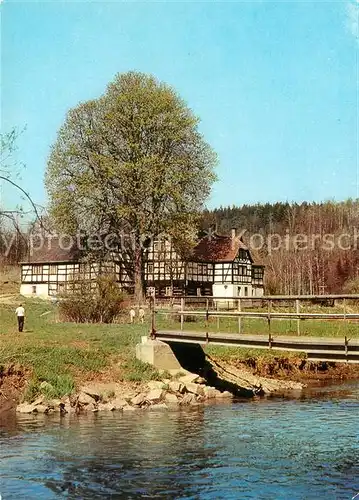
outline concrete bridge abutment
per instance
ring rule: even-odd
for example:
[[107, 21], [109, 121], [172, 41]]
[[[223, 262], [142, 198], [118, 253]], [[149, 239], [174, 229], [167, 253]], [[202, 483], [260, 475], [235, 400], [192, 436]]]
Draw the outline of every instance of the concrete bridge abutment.
[[205, 365], [205, 355], [201, 345], [188, 343], [184, 344], [173, 342], [165, 342], [151, 339], [146, 336], [141, 338], [141, 343], [136, 345], [136, 358], [143, 362], [149, 363], [159, 370], [182, 370], [192, 371], [196, 373], [201, 373]]

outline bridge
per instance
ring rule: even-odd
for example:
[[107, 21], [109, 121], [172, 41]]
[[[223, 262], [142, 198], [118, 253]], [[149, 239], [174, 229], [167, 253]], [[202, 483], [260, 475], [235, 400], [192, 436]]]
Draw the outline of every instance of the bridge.
[[[172, 297], [164, 304], [158, 304], [153, 298], [152, 307], [152, 315], [151, 338], [170, 343], [181, 343], [205, 345], [217, 345], [256, 349], [268, 349], [306, 353], [308, 359], [316, 361], [359, 363], [359, 294], [346, 295], [266, 296], [260, 298], [218, 297]], [[322, 336], [302, 335], [301, 326], [304, 320], [322, 321], [323, 327], [334, 321], [336, 325], [351, 325], [351, 335]], [[242, 322], [244, 318], [265, 320], [268, 332], [264, 334], [260, 333], [243, 333], [243, 326]], [[285, 335], [273, 332], [273, 322], [293, 320], [296, 326], [296, 335]], [[160, 315], [179, 316], [180, 329], [156, 328], [157, 319]], [[220, 318], [236, 318], [237, 332], [233, 331], [228, 332], [220, 331]], [[202, 319], [203, 326], [195, 330], [187, 330], [183, 328], [187, 317]], [[334, 312], [319, 312], [329, 304]], [[213, 318], [216, 319], [217, 331], [213, 331]], [[313, 304], [320, 304], [315, 311], [310, 310]], [[305, 308], [304, 304], [310, 305], [309, 310], [301, 312]], [[290, 310], [290, 304], [294, 305], [294, 311]], [[276, 309], [272, 308], [275, 302]]]

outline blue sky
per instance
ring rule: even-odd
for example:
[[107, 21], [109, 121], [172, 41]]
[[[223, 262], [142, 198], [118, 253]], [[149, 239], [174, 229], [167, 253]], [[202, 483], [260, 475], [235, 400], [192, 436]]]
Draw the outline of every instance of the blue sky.
[[[208, 206], [262, 202], [341, 199], [358, 197], [358, 5], [354, 0], [331, 2], [268, 2], [61, 2], [18, 2], [6, 0], [2, 4], [2, 84], [1, 127], [4, 132], [13, 126], [26, 127], [19, 142], [18, 159], [27, 164], [22, 176], [22, 184], [38, 203], [46, 203], [43, 178], [50, 147], [68, 109], [85, 100], [99, 96], [116, 73], [134, 70], [151, 73], [174, 87], [201, 119], [201, 131], [219, 155], [218, 181], [214, 187]], [[16, 195], [7, 189], [2, 191], [8, 208], [16, 204]]]

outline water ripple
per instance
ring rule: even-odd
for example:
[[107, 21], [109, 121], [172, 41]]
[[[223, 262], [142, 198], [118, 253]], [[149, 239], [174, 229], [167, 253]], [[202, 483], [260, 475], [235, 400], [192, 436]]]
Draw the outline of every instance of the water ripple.
[[80, 417], [43, 417], [25, 416], [7, 424], [0, 430], [1, 470], [0, 490], [3, 500], [11, 498], [74, 498], [85, 499], [110, 498], [247, 499], [351, 499], [359, 490], [359, 472], [358, 383], [336, 387], [335, 392], [325, 389], [294, 400], [279, 398], [273, 398], [165, 412], [141, 411], [129, 415], [117, 413], [87, 415]]

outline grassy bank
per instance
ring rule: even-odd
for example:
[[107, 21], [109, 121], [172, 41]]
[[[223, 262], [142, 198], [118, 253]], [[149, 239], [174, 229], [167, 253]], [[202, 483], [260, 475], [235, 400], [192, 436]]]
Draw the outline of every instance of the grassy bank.
[[[40, 392], [50, 397], [59, 397], [72, 391], [75, 387], [86, 381], [144, 382], [158, 377], [158, 372], [149, 365], [139, 362], [135, 357], [135, 346], [149, 330], [149, 316], [145, 324], [127, 324], [127, 314], [121, 322], [114, 324], [85, 324], [63, 323], [58, 321], [57, 306], [40, 300], [30, 299], [21, 299], [26, 309], [25, 331], [20, 335], [17, 331], [16, 318], [14, 312], [17, 302], [13, 298], [0, 301], [0, 366], [19, 365], [26, 371], [28, 380], [26, 398], [33, 397]], [[303, 357], [295, 353], [213, 346], [208, 346], [207, 352], [219, 360], [235, 365], [242, 363], [250, 367], [272, 367], [267, 374], [275, 374], [275, 370], [281, 366], [298, 365]], [[305, 321], [305, 333], [315, 335], [358, 336], [359, 325], [333, 322], [325, 322]], [[264, 320], [242, 320], [242, 332], [247, 333], [266, 333], [266, 324]], [[175, 318], [158, 314], [156, 328], [179, 328], [179, 323]], [[284, 321], [273, 322], [272, 331], [274, 335], [276, 324], [278, 329], [277, 333], [288, 334], [293, 332], [292, 323]], [[220, 331], [237, 331], [237, 319], [220, 318]], [[186, 329], [203, 329], [205, 325], [202, 320], [184, 323]], [[216, 331], [218, 326], [216, 318], [209, 323], [210, 331]]]
[[41, 382], [45, 381], [51, 384], [52, 389], [44, 383], [41, 392], [50, 392], [49, 396], [56, 397], [71, 392], [75, 384], [79, 384], [86, 380], [143, 381], [156, 377], [158, 373], [148, 365], [138, 362], [135, 357], [135, 345], [147, 331], [146, 325], [111, 324], [78, 324], [57, 322], [57, 307], [44, 301], [22, 300], [26, 309], [25, 331], [20, 335], [17, 331], [16, 318], [14, 312], [15, 304], [0, 304], [0, 364], [4, 366], [13, 363], [20, 365], [31, 372], [31, 383], [27, 390], [33, 393], [39, 392]]

